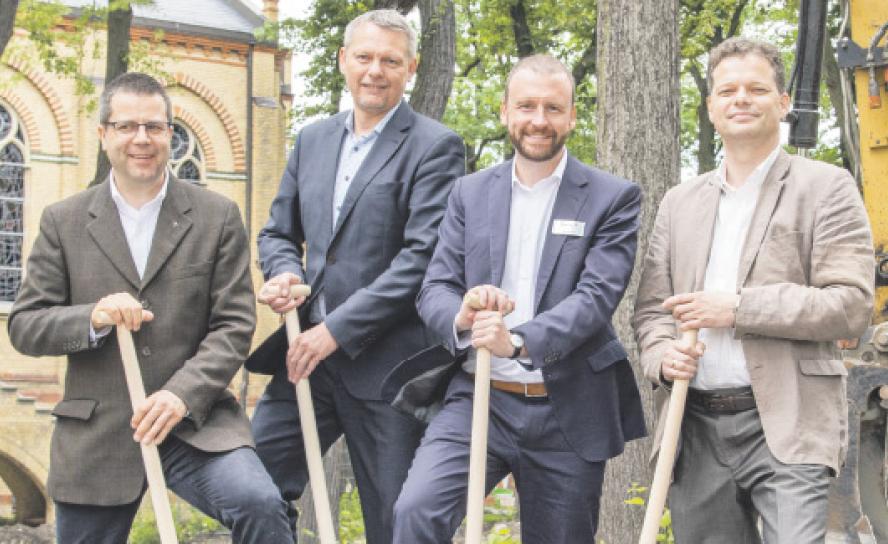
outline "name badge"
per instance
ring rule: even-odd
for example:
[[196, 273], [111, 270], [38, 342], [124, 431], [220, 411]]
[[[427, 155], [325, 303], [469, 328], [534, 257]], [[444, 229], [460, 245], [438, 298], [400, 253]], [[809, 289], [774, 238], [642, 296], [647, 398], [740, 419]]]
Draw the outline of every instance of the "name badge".
[[557, 220], [553, 221], [552, 234], [556, 235], [577, 236], [583, 236], [585, 231], [585, 222], [565, 220]]

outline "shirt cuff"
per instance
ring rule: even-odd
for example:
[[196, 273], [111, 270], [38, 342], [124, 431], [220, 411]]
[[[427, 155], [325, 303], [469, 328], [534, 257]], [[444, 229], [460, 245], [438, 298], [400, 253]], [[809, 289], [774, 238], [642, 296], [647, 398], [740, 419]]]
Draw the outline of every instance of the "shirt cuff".
[[465, 350], [471, 346], [471, 331], [466, 331], [458, 332], [456, 326], [456, 317], [453, 323], [453, 329], [452, 327], [453, 334], [454, 344], [457, 350]]
[[97, 332], [93, 326], [90, 322], [89, 331], [89, 344], [92, 349], [98, 346], [99, 342], [109, 334], [112, 328], [111, 326], [101, 327]]

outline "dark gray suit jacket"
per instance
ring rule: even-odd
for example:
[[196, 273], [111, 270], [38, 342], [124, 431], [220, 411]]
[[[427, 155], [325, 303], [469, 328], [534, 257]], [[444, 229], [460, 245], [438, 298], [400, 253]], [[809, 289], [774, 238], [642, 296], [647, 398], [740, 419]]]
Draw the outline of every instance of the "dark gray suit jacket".
[[112, 505], [133, 502], [143, 490], [145, 478], [140, 450], [129, 424], [132, 412], [115, 334], [108, 335], [94, 350], [89, 347], [90, 316], [96, 302], [108, 293], [129, 292], [155, 314], [155, 319], [133, 334], [147, 394], [164, 388], [182, 398], [191, 414], [172, 431], [175, 436], [204, 451], [226, 451], [252, 443], [248, 420], [226, 387], [248, 353], [255, 322], [255, 306], [249, 271], [249, 251], [239, 211], [235, 203], [206, 189], [171, 179], [158, 219], [144, 276], [139, 279], [107, 181], [46, 208], [41, 219], [40, 231], [30, 256], [23, 285], [7, 322], [12, 346], [26, 355], [68, 355], [64, 397], [53, 412], [57, 419], [52, 441], [49, 493], [55, 500], [79, 504]]
[[[464, 145], [457, 135], [437, 122], [413, 112], [406, 102], [402, 102], [379, 136], [350, 185], [335, 227], [332, 220], [332, 201], [338, 162], [348, 111], [305, 127], [298, 137], [272, 206], [270, 219], [258, 237], [260, 263], [266, 279], [284, 272], [296, 273], [312, 286], [314, 298], [323, 289], [327, 313], [325, 323], [340, 347], [324, 364], [336, 366], [351, 394], [362, 399], [379, 399], [381, 379], [400, 361], [431, 344], [413, 304], [437, 239], [437, 230], [454, 180], [464, 173]], [[256, 371], [282, 372], [286, 341], [280, 330], [252, 355], [247, 367]], [[314, 299], [303, 305], [303, 318]], [[303, 255], [308, 265], [303, 270]]]
[[[611, 318], [628, 284], [634, 263], [641, 191], [638, 186], [596, 169], [589, 168], [570, 156], [553, 207], [537, 277], [534, 318], [514, 329], [523, 335], [533, 366], [541, 370], [560, 427], [574, 450], [588, 461], [600, 461], [621, 453], [625, 442], [647, 434], [637, 386], [625, 352], [612, 327]], [[510, 215], [512, 161], [457, 180], [440, 231], [440, 238], [416, 305], [425, 323], [443, 340], [453, 354], [457, 354], [451, 329], [465, 292], [473, 286], [484, 284], [500, 285], [505, 264], [509, 228]], [[585, 228], [582, 237], [552, 234], [554, 220], [583, 221]]]

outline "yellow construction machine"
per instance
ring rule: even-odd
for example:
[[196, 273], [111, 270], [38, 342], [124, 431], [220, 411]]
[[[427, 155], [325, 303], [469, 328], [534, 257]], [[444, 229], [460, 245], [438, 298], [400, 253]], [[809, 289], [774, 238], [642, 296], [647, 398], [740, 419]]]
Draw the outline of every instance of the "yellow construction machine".
[[[888, 496], [886, 482], [886, 445], [888, 414], [888, 43], [888, 0], [839, 0], [842, 13], [842, 23], [835, 49], [846, 102], [835, 105], [842, 113], [848, 162], [859, 183], [873, 231], [875, 250], [876, 303], [871, 327], [853, 348], [843, 351], [848, 372], [849, 448], [845, 466], [831, 488], [827, 543], [888, 544]], [[800, 4], [799, 35], [791, 87], [793, 110], [790, 115], [790, 144], [802, 149], [814, 147], [817, 137], [820, 70], [825, 41], [829, 39], [826, 30], [827, 0], [802, 0]]]

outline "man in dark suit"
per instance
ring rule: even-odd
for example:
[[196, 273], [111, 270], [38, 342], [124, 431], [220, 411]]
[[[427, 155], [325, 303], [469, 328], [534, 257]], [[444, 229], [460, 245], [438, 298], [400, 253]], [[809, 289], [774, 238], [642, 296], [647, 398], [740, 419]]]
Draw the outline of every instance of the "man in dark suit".
[[[431, 344], [413, 305], [437, 238], [436, 234], [453, 181], [464, 172], [464, 147], [459, 137], [441, 125], [412, 111], [403, 98], [404, 87], [416, 69], [416, 36], [406, 20], [394, 10], [370, 11], [349, 23], [338, 62], [354, 101], [354, 109], [308, 126], [299, 135], [271, 209], [271, 217], [259, 236], [259, 257], [267, 281], [258, 298], [280, 313], [302, 304], [304, 331], [288, 348], [281, 330], [252, 356], [248, 368], [264, 367], [275, 374], [257, 407], [252, 424], [258, 452], [287, 501], [300, 497], [308, 477], [292, 382], [310, 376], [322, 448], [326, 449], [344, 433], [357, 480], [369, 544], [391, 543], [391, 511], [420, 438], [423, 426], [381, 401], [380, 382], [396, 363]], [[314, 293], [307, 302], [275, 295], [302, 281], [310, 284]]]
[[[621, 452], [626, 441], [645, 435], [643, 415], [633, 373], [610, 322], [630, 277], [634, 261], [640, 192], [636, 185], [588, 167], [568, 155], [563, 143], [575, 124], [572, 76], [560, 61], [544, 54], [522, 59], [510, 73], [500, 115], [516, 151], [515, 159], [456, 181], [436, 246], [417, 304], [422, 319], [462, 359], [462, 368], [451, 381], [442, 410], [430, 423], [395, 508], [395, 543], [449, 543], [465, 513], [470, 444], [475, 348], [488, 348], [492, 354], [487, 491], [511, 471], [517, 482], [520, 500], [522, 543], [570, 543], [594, 541], [605, 461]], [[475, 311], [462, 300], [466, 291], [475, 291], [486, 310]], [[514, 308], [504, 319], [498, 310]]]
[[[124, 543], [147, 484], [138, 442], [158, 445], [167, 483], [178, 495], [230, 528], [236, 543], [291, 543], [285, 504], [251, 446], [249, 421], [226, 387], [247, 354], [255, 321], [246, 237], [236, 204], [212, 192], [174, 179], [167, 170], [172, 132], [172, 107], [163, 87], [147, 75], [129, 72], [108, 83], [101, 96], [99, 136], [113, 168], [108, 181], [48, 207], [42, 215], [40, 231], [28, 261], [28, 272], [7, 324], [13, 346], [26, 355], [68, 355], [64, 398], [53, 411], [57, 419], [52, 441], [49, 492], [56, 503], [57, 538], [60, 543]], [[101, 314], [132, 331], [148, 398], [132, 413], [117, 342]]]

